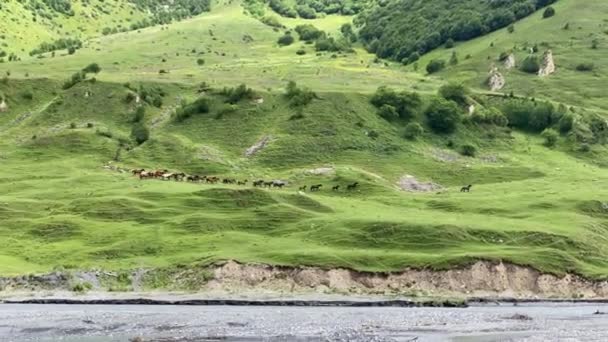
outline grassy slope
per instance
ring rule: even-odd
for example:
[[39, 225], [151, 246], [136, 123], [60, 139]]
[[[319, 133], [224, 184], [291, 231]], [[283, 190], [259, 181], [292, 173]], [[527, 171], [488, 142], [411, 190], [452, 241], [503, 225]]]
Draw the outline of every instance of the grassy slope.
[[75, 16], [57, 14], [52, 20], [39, 16], [34, 17], [32, 13], [16, 0], [9, 0], [3, 2], [3, 10], [0, 10], [0, 35], [4, 36], [2, 40], [9, 46], [1, 48], [8, 52], [15, 52], [20, 58], [25, 58], [31, 50], [43, 42], [50, 42], [59, 38], [71, 37], [84, 39], [101, 35], [102, 28], [129, 27], [131, 23], [146, 17], [132, 5], [124, 0], [114, 1], [92, 0], [86, 5], [80, 0], [71, 1]]
[[[542, 78], [524, 73], [518, 70], [504, 71], [507, 82], [504, 92], [514, 91], [518, 95], [551, 99], [571, 105], [604, 112], [608, 111], [608, 103], [603, 91], [608, 73], [608, 60], [604, 57], [608, 49], [608, 37], [605, 32], [608, 28], [604, 15], [608, 9], [608, 3], [601, 1], [589, 1], [561, 0], [554, 4], [557, 13], [553, 18], [542, 19], [542, 13], [537, 13], [515, 24], [515, 32], [511, 34], [505, 29], [474, 40], [456, 45], [454, 49], [459, 56], [460, 64], [445, 71], [439, 75], [447, 79], [460, 79], [475, 87], [485, 88], [484, 83], [492, 63], [500, 64], [497, 59], [501, 52], [513, 50], [518, 64], [530, 53], [524, 48], [539, 45], [540, 55], [549, 48], [553, 51], [557, 72], [550, 77]], [[421, 58], [419, 63], [423, 67], [430, 59], [441, 58], [448, 60], [453, 50], [439, 49]], [[582, 72], [574, 70], [578, 64], [591, 62], [596, 66], [594, 72]], [[597, 49], [591, 49], [593, 39], [599, 42]], [[569, 23], [569, 30], [562, 29]], [[464, 59], [468, 55], [472, 55], [470, 59]]]
[[[377, 117], [366, 96], [351, 91], [370, 92], [380, 83], [436, 88], [436, 84], [419, 75], [399, 73], [396, 68], [373, 65], [368, 69], [354, 62], [366, 54], [335, 59], [307, 54], [305, 63], [293, 65], [297, 46], [280, 49], [273, 45], [278, 33], [242, 15], [237, 7], [229, 6], [190, 21], [171, 25], [168, 31], [157, 28], [102, 38], [91, 44], [104, 47], [98, 52], [87, 48], [73, 56], [0, 65], [0, 72], [10, 67], [14, 75], [7, 85], [0, 83], [0, 91], [7, 95], [10, 111], [0, 114], [0, 262], [0, 275], [47, 271], [57, 267], [101, 267], [112, 269], [170, 265], [231, 258], [277, 264], [311, 264], [371, 270], [396, 270], [408, 266], [447, 267], [477, 258], [502, 259], [557, 273], [569, 271], [604, 279], [608, 273], [607, 213], [600, 203], [605, 202], [606, 171], [591, 160], [571, 155], [565, 142], [553, 151], [542, 146], [539, 137], [514, 133], [510, 139], [497, 130], [491, 140], [485, 127], [463, 126], [458, 134], [447, 138], [428, 135], [414, 143], [401, 138], [403, 126], [389, 124]], [[116, 137], [129, 135], [132, 106], [122, 101], [128, 90], [118, 82], [159, 81], [167, 93], [163, 109], [148, 110], [147, 122], [154, 122], [184, 98], [195, 98], [195, 88], [188, 84], [204, 80], [216, 85], [233, 84], [243, 80], [259, 89], [280, 87], [292, 75], [318, 90], [320, 98], [304, 109], [304, 119], [288, 120], [294, 113], [277, 92], [263, 92], [264, 105], [242, 102], [234, 112], [215, 118], [221, 106], [214, 104], [211, 113], [179, 124], [164, 120], [152, 130], [152, 140], [134, 150], [122, 153], [121, 167], [165, 168], [251, 179], [289, 179], [290, 187], [282, 191], [258, 190], [244, 187], [137, 180], [128, 174], [102, 168], [114, 156], [118, 143]], [[405, 173], [443, 184], [449, 191], [441, 193], [416, 194], [397, 191], [394, 183]], [[83, 83], [67, 91], [60, 90], [60, 80], [95, 59], [105, 68], [95, 84]], [[458, 145], [472, 140], [481, 148], [479, 157], [445, 162], [434, 157], [450, 138]], [[359, 192], [324, 192], [302, 195], [294, 191], [300, 184], [344, 184], [354, 181], [363, 183]], [[206, 65], [197, 70], [194, 57], [184, 55], [199, 46], [229, 53], [225, 57], [205, 53]], [[252, 159], [243, 157], [244, 150], [266, 134], [276, 139]], [[226, 30], [227, 24], [242, 25], [255, 40], [248, 59], [243, 56], [242, 30]], [[336, 175], [312, 176], [305, 170], [322, 166], [335, 166]], [[460, 194], [458, 187], [473, 182], [473, 193]], [[112, 130], [113, 140], [94, 133], [96, 129]], [[20, 93], [29, 88], [36, 94], [32, 100], [23, 99]], [[52, 80], [23, 80], [25, 72]], [[596, 159], [605, 159], [606, 153], [600, 146], [593, 153]], [[381, 133], [375, 140], [365, 134], [372, 129]], [[157, 68], [172, 70], [167, 76], [158, 76]], [[208, 29], [213, 28], [217, 41], [208, 38]], [[316, 77], [315, 65], [325, 70]], [[158, 61], [164, 55], [171, 56], [166, 63]], [[90, 121], [96, 128], [84, 128]], [[68, 128], [73, 121], [79, 128]]]

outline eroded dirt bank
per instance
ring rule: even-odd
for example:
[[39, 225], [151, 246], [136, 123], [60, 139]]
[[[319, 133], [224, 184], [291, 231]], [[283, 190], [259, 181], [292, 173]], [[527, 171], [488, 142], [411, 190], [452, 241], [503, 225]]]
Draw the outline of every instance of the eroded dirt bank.
[[[127, 276], [118, 276], [128, 283], [120, 292], [152, 293], [156, 291], [197, 293], [206, 298], [236, 295], [253, 297], [269, 295], [284, 296], [333, 294], [351, 296], [381, 296], [474, 298], [563, 299], [608, 299], [608, 281], [590, 281], [574, 275], [557, 276], [541, 273], [531, 268], [502, 263], [478, 262], [465, 268], [443, 271], [407, 269], [401, 272], [386, 274], [360, 272], [344, 269], [323, 269], [315, 267], [283, 267], [240, 263], [230, 261], [195, 272], [187, 268], [164, 273], [171, 281], [166, 288], [152, 286], [159, 275], [154, 270], [146, 271], [138, 270]], [[28, 293], [35, 298], [45, 291], [48, 295], [53, 291], [73, 291], [117, 292], [107, 284], [116, 284], [117, 275], [107, 272], [91, 271], [67, 274], [57, 273], [39, 276], [28, 276], [13, 278], [0, 278], [0, 297], [6, 298], [17, 293]]]

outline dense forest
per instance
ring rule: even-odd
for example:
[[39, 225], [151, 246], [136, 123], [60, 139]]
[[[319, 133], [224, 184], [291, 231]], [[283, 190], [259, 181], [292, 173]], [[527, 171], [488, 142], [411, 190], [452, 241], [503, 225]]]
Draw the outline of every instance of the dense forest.
[[360, 37], [367, 49], [382, 58], [388, 58], [406, 63], [413, 62], [421, 55], [450, 41], [465, 41], [507, 26], [533, 13], [540, 8], [552, 4], [557, 0], [462, 0], [458, 1], [446, 0], [427, 1], [423, 0], [394, 0], [379, 3], [370, 10], [362, 13], [355, 19], [355, 23], [361, 27]]

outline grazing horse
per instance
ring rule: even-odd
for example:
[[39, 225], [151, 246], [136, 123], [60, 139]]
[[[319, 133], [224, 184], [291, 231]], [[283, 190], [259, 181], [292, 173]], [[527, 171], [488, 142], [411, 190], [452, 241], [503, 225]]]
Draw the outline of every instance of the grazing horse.
[[304, 185], [300, 187], [299, 186], [299, 191], [306, 191], [307, 187], [308, 186]]
[[360, 183], [357, 182], [350, 184], [347, 186], [347, 190], [353, 190], [357, 188], [359, 184]]
[[472, 185], [469, 185], [462, 187], [460, 191], [461, 192], [470, 192], [470, 191], [472, 187]]
[[314, 185], [310, 186], [310, 191], [313, 192], [321, 190], [319, 189], [324, 185], [320, 184], [316, 184], [318, 185]]
[[271, 181], [268, 182], [264, 181], [263, 183], [264, 187], [269, 187], [269, 188], [273, 186], [273, 182]]
[[134, 175], [138, 175], [142, 173], [143, 172], [145, 172], [145, 169], [141, 168], [143, 169], [135, 169], [131, 170], [132, 174]]
[[258, 181], [254, 181], [253, 184], [254, 187], [260, 187], [264, 185], [264, 181], [262, 180], [256, 180]]
[[176, 181], [182, 181], [186, 175], [186, 174], [182, 172], [180, 173], [174, 173], [172, 176], [172, 178]]
[[248, 180], [243, 180], [245, 181], [239, 181], [238, 180], [237, 185], [243, 185], [243, 186], [247, 184], [248, 182]]
[[167, 181], [168, 180], [169, 180], [174, 177], [174, 173], [165, 173], [160, 176], [162, 179], [163, 180]]
[[332, 191], [339, 191], [340, 187], [340, 185], [336, 185], [332, 187]]
[[219, 182], [220, 179], [218, 177], [212, 176], [214, 177], [205, 177], [206, 184], [207, 183], [214, 184], [218, 182]]

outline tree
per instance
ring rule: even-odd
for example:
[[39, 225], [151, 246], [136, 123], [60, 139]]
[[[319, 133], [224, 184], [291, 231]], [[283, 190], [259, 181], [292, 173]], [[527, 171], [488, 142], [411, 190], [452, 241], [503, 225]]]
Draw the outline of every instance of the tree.
[[551, 6], [550, 6], [546, 8], [543, 13], [543, 18], [548, 18], [553, 17], [556, 13], [555, 9]]
[[286, 35], [281, 36], [278, 40], [278, 44], [281, 46], [286, 46], [291, 45], [294, 41], [294, 39], [292, 35], [288, 33], [284, 34]]
[[430, 104], [425, 113], [428, 123], [432, 130], [438, 133], [451, 133], [455, 131], [458, 123], [461, 118], [461, 111], [455, 102], [446, 100], [441, 98], [436, 98]]
[[432, 74], [440, 71], [445, 68], [446, 64], [444, 60], [438, 59], [434, 59], [429, 62], [426, 67], [426, 70], [428, 74]]
[[131, 137], [135, 140], [138, 145], [140, 145], [147, 141], [149, 138], [150, 133], [147, 127], [142, 123], [136, 123], [133, 127], [131, 133]]
[[96, 63], [92, 63], [85, 67], [82, 71], [85, 73], [91, 73], [98, 74], [101, 70], [100, 66]]
[[477, 150], [475, 146], [471, 144], [466, 144], [461, 147], [460, 153], [465, 156], [474, 157], [476, 154]]
[[392, 89], [385, 86], [381, 86], [377, 90], [370, 100], [370, 101], [375, 107], [380, 108], [385, 105], [389, 105], [395, 108], [398, 114], [401, 119], [409, 119], [415, 115], [419, 108], [422, 102], [420, 96], [416, 93], [403, 92], [397, 93]]
[[441, 86], [439, 90], [439, 95], [444, 98], [455, 102], [461, 105], [466, 105], [469, 92], [469, 90], [467, 87], [462, 84], [456, 83], [451, 83]]
[[198, 58], [197, 61], [197, 65], [201, 66], [205, 64], [205, 60], [201, 58]]

